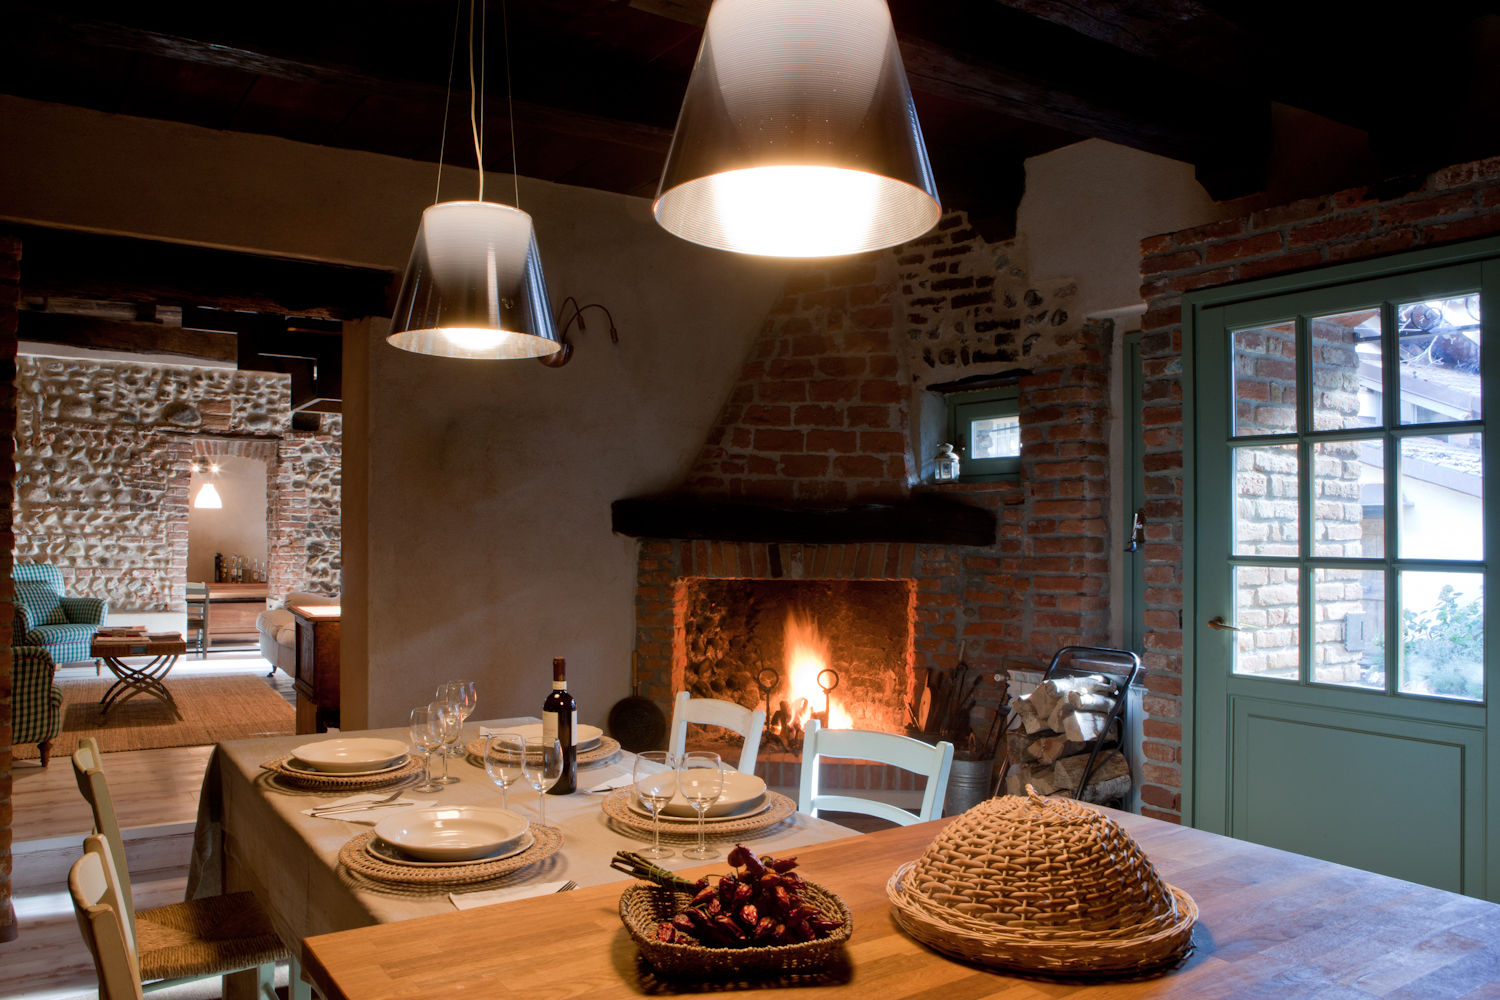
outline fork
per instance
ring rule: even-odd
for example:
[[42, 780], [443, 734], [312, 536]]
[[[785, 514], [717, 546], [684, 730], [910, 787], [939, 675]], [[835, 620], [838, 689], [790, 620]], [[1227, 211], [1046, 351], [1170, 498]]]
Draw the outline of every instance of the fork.
[[403, 793], [405, 789], [399, 789], [384, 798], [368, 802], [354, 803], [347, 803], [319, 808], [315, 808], [310, 812], [315, 816], [320, 816], [345, 812], [351, 812], [380, 807], [394, 803]]
[[573, 880], [568, 880], [560, 887], [555, 892], [564, 892], [573, 890], [578, 888], [578, 883]]

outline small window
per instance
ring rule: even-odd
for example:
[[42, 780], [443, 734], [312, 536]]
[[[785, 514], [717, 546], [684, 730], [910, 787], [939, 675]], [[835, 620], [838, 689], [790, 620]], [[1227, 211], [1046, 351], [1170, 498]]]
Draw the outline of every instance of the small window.
[[959, 479], [969, 481], [1018, 477], [1020, 465], [1019, 387], [1010, 386], [992, 391], [954, 394], [947, 397], [950, 431], [955, 449], [961, 458]]

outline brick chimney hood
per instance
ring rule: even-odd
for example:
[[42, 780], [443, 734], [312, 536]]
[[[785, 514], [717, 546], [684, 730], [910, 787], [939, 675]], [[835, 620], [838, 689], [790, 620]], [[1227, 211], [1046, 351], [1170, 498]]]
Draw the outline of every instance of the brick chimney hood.
[[766, 543], [777, 542], [824, 544], [881, 542], [993, 546], [997, 536], [997, 517], [993, 511], [965, 504], [944, 496], [923, 493], [899, 501], [835, 507], [787, 506], [708, 499], [682, 494], [622, 499], [612, 503], [613, 531], [632, 537]]

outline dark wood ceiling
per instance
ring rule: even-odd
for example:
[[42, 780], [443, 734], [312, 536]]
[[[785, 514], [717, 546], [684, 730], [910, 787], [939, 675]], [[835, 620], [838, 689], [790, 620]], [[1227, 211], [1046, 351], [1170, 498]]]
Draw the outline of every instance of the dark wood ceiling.
[[[1500, 153], [1500, 21], [1491, 4], [1432, 2], [1381, 7], [1287, 0], [891, 0], [891, 8], [941, 195], [947, 206], [965, 208], [991, 237], [1011, 231], [1027, 157], [1093, 136], [1191, 163], [1212, 196], [1222, 199], [1264, 192], [1296, 197], [1299, 175], [1342, 184], [1394, 182], [1436, 166]], [[261, 0], [250, 5], [11, 0], [0, 40], [0, 92], [107, 111], [431, 161], [438, 159], [456, 6], [455, 0]], [[508, 0], [518, 170], [528, 176], [648, 197], [655, 191], [709, 0]], [[489, 4], [486, 165], [508, 170], [501, 3]], [[467, 126], [467, 81], [461, 58], [446, 135], [446, 162], [473, 165]]]

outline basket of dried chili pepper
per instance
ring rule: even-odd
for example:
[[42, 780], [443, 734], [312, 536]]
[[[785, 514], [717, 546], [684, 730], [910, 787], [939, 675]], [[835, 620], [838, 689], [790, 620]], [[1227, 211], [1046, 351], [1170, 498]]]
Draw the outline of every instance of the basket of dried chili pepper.
[[645, 959], [663, 976], [711, 977], [716, 975], [795, 974], [821, 971], [840, 950], [852, 931], [852, 915], [839, 896], [797, 875], [795, 858], [759, 857], [740, 844], [727, 857], [734, 871], [692, 883], [628, 851], [616, 855], [611, 866], [653, 883], [632, 885], [623, 892], [618, 905], [621, 919]]

